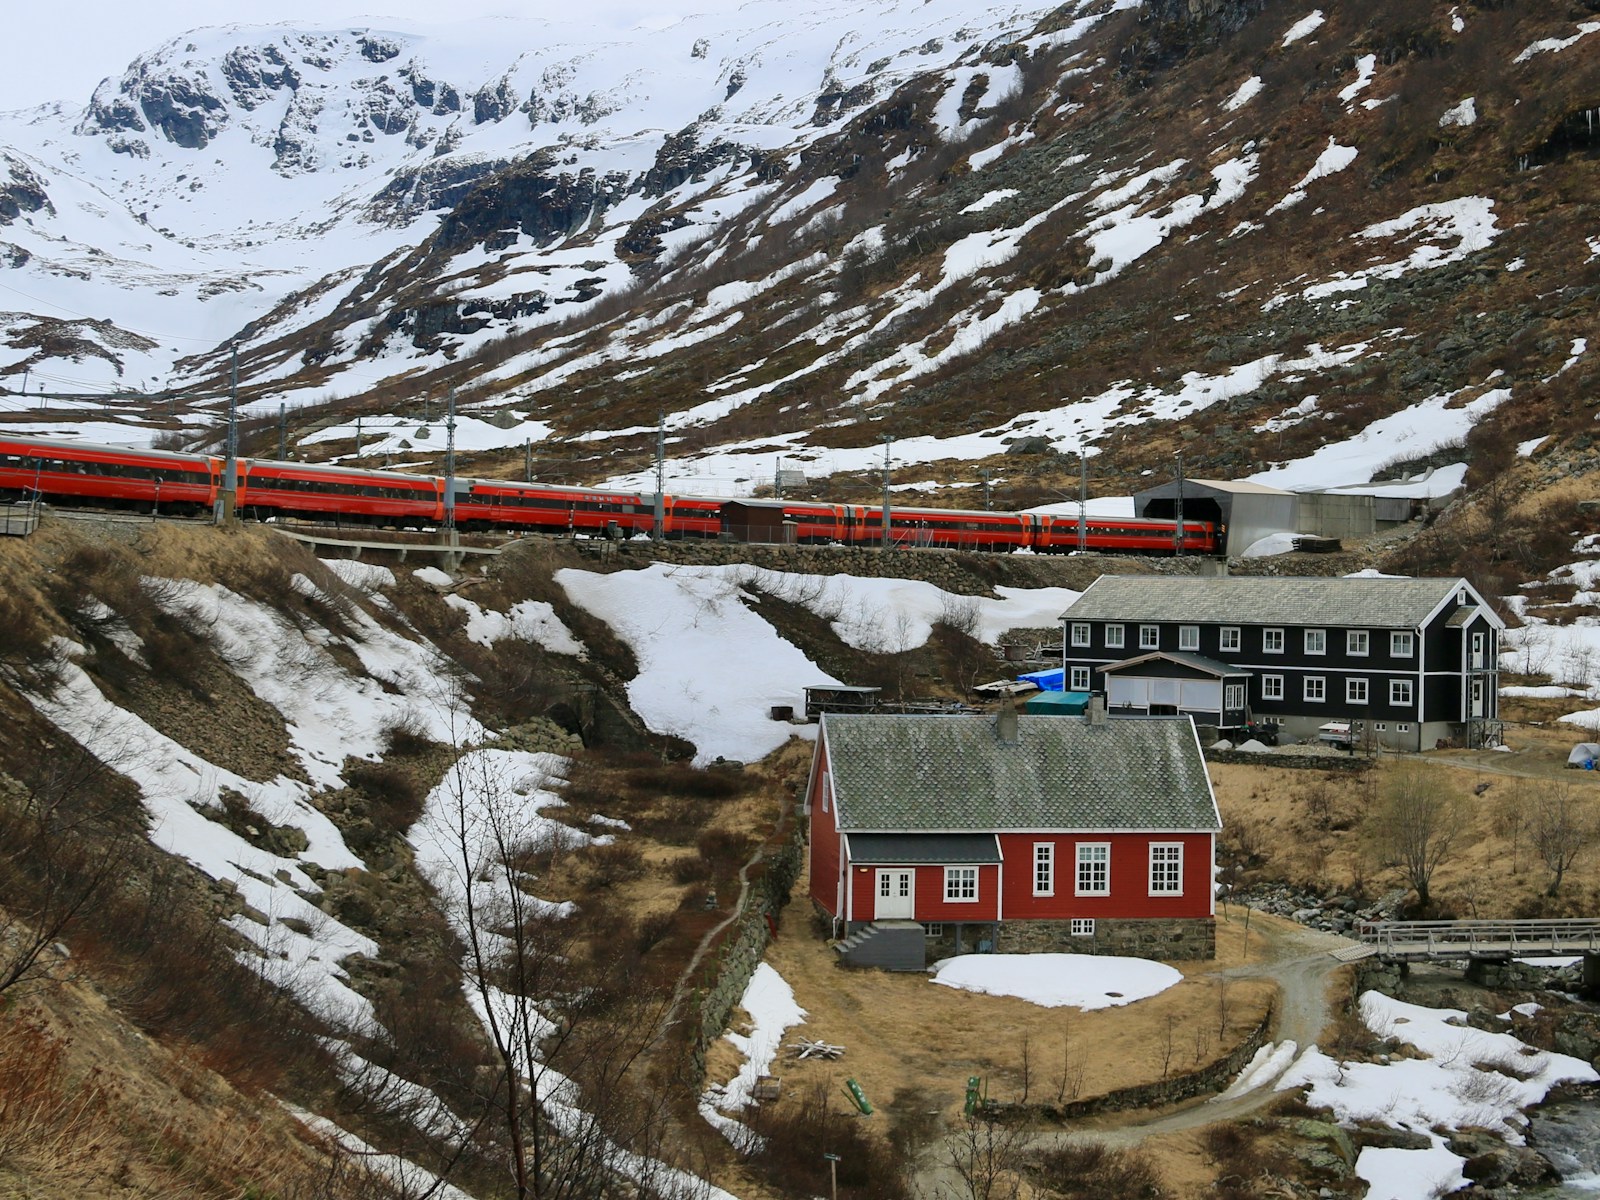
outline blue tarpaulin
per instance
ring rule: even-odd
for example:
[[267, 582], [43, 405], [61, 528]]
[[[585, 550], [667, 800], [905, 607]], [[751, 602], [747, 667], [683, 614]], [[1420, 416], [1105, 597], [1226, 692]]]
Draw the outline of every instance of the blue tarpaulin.
[[1064, 691], [1064, 669], [1057, 668], [1025, 674], [1018, 676], [1019, 680], [1033, 683], [1043, 691]]

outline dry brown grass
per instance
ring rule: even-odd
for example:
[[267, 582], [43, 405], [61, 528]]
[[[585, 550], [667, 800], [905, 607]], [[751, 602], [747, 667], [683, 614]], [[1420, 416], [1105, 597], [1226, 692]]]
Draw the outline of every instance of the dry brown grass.
[[183, 1196], [211, 1200], [254, 1195], [296, 1200], [378, 1200], [394, 1193], [310, 1135], [270, 1097], [248, 1098], [233, 1090], [222, 1077], [134, 1032], [94, 993], [69, 981], [35, 991], [0, 1015], [0, 1197], [59, 1200], [116, 1195], [130, 1198]]
[[[1417, 756], [1381, 757], [1368, 783], [1351, 774], [1235, 764], [1211, 764], [1211, 773], [1224, 823], [1224, 841], [1246, 844], [1256, 852], [1255, 864], [1242, 876], [1242, 882], [1279, 880], [1331, 895], [1342, 892], [1368, 897], [1404, 885], [1396, 872], [1377, 863], [1361, 836], [1361, 821], [1372, 795], [1401, 764], [1419, 762], [1469, 803], [1470, 824], [1435, 877], [1432, 887], [1442, 914], [1463, 918], [1510, 917], [1536, 902], [1548, 879], [1524, 832], [1513, 832], [1505, 818], [1515, 792], [1536, 796], [1554, 786], [1571, 785], [1600, 802], [1593, 780], [1564, 770], [1565, 756], [1575, 735], [1567, 730], [1514, 725], [1506, 732], [1511, 751], [1443, 751]], [[1589, 849], [1563, 889], [1573, 902], [1600, 902], [1593, 894], [1600, 848]]]

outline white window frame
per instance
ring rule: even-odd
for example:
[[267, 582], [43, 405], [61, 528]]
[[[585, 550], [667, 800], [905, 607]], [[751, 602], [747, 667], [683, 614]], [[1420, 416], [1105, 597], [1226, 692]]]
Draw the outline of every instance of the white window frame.
[[1053, 896], [1055, 876], [1055, 844], [1051, 842], [1034, 843], [1033, 896]]
[[1262, 653], [1282, 654], [1285, 652], [1285, 632], [1283, 628], [1264, 628], [1262, 632]]
[[1347, 655], [1354, 657], [1367, 657], [1370, 653], [1370, 633], [1366, 630], [1347, 630]]
[[1200, 636], [1199, 625], [1179, 625], [1179, 650], [1189, 652], [1198, 651], [1200, 646]]
[[1261, 693], [1263, 701], [1270, 700], [1282, 701], [1285, 697], [1285, 691], [1284, 676], [1268, 674], [1261, 677]]
[[1091, 687], [1091, 674], [1089, 666], [1075, 666], [1070, 669], [1070, 685], [1068, 690], [1079, 692], [1089, 691]]
[[1159, 625], [1141, 624], [1139, 628], [1139, 649], [1159, 649], [1159, 639], [1160, 629]]
[[1306, 676], [1303, 681], [1303, 701], [1310, 703], [1323, 703], [1326, 699], [1326, 678], [1321, 676]]
[[1105, 644], [1107, 648], [1122, 649], [1125, 644], [1125, 626], [1118, 623], [1108, 623], [1105, 627]]
[[1303, 647], [1305, 655], [1326, 655], [1326, 629], [1318, 628], [1308, 628], [1304, 630]]
[[1242, 649], [1242, 636], [1240, 627], [1222, 627], [1219, 632], [1219, 650], [1237, 652]]
[[1346, 704], [1368, 704], [1369, 687], [1367, 677], [1347, 677], [1345, 690], [1346, 694], [1345, 698]]
[[1387, 722], [1374, 722], [1374, 732], [1383, 733], [1387, 732]]
[[945, 866], [944, 871], [944, 901], [948, 903], [977, 903], [979, 899], [979, 868], [975, 866]]
[[824, 771], [820, 782], [821, 796], [821, 809], [823, 813], [830, 813], [831, 781], [831, 772]]
[[1245, 708], [1245, 683], [1225, 683], [1223, 687], [1223, 706], [1225, 710], [1236, 710]]
[[1410, 707], [1414, 702], [1414, 681], [1407, 679], [1391, 679], [1389, 683], [1389, 705], [1397, 707]]
[[1075, 894], [1079, 896], [1110, 896], [1110, 843], [1105, 842], [1077, 843], [1075, 857]]
[[1415, 637], [1411, 631], [1392, 631], [1390, 635], [1390, 656], [1396, 658], [1414, 658]]
[[944, 936], [944, 923], [940, 922], [930, 922], [925, 924], [925, 936], [929, 938], [938, 938]]
[[1074, 937], [1093, 937], [1095, 933], [1095, 918], [1070, 918], [1070, 935]]
[[1071, 622], [1070, 627], [1070, 644], [1074, 647], [1088, 647], [1092, 645], [1091, 632], [1091, 625], [1087, 622]]
[[1395, 727], [1396, 732], [1401, 734], [1410, 733], [1410, 725], [1409, 721], [1404, 723], [1397, 723]]
[[1149, 849], [1149, 865], [1148, 876], [1149, 896], [1181, 896], [1183, 892], [1183, 843], [1151, 843]]

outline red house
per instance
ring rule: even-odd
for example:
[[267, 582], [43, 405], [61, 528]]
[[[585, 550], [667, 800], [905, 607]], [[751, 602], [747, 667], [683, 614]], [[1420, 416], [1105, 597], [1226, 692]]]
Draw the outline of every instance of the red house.
[[1124, 954], [1167, 959], [1210, 958], [1214, 953], [1213, 862], [1220, 819], [1193, 723], [1187, 716], [1108, 720], [1098, 707], [1084, 717], [1019, 715], [1010, 709], [994, 717], [827, 714], [822, 719], [807, 791], [811, 844], [810, 895], [830, 918], [844, 957], [855, 964], [921, 970], [932, 957], [972, 951], [1059, 951]]

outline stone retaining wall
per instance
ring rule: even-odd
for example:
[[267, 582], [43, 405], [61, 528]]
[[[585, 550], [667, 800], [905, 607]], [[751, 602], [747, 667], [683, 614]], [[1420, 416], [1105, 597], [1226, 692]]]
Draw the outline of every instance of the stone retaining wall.
[[1310, 754], [1276, 754], [1270, 751], [1253, 753], [1246, 751], [1204, 749], [1205, 760], [1213, 762], [1300, 769], [1360, 772], [1370, 768], [1375, 760], [1364, 755], [1352, 755], [1344, 753]]
[[1030, 953], [1055, 952], [1127, 956], [1166, 961], [1207, 960], [1215, 957], [1215, 918], [1150, 918], [1146, 919], [1096, 919], [1094, 935], [1073, 936], [1070, 921], [1010, 921], [1001, 925], [996, 941], [996, 951], [1004, 953]]
[[695, 1001], [700, 1020], [690, 1055], [695, 1073], [703, 1078], [706, 1050], [724, 1031], [770, 941], [771, 929], [789, 900], [791, 888], [798, 877], [804, 857], [804, 821], [798, 820], [783, 847], [767, 859], [767, 872], [748, 893], [742, 911], [709, 971], [709, 979]]
[[1219, 1092], [1241, 1072], [1270, 1037], [1274, 1011], [1270, 1009], [1241, 1044], [1220, 1060], [1190, 1073], [1061, 1104], [1008, 1104], [990, 1102], [984, 1113], [992, 1119], [1007, 1123], [1065, 1122], [1102, 1113], [1164, 1106], [1209, 1092]]

